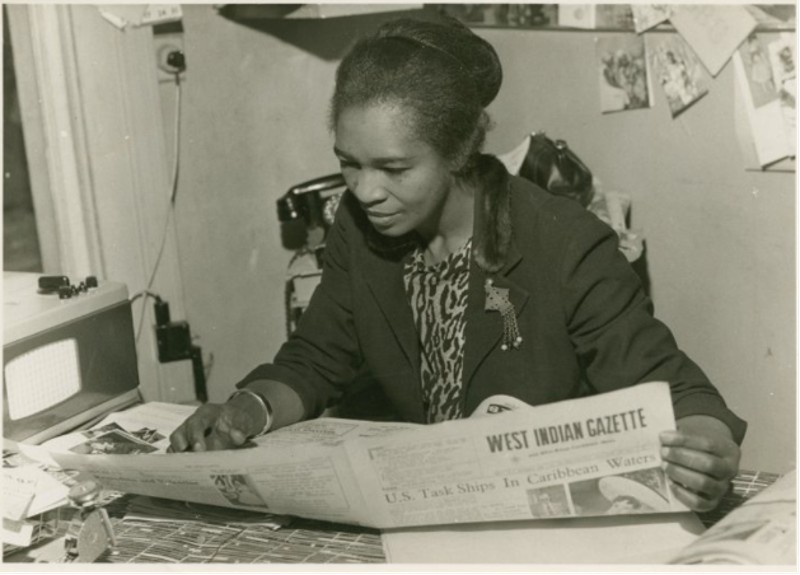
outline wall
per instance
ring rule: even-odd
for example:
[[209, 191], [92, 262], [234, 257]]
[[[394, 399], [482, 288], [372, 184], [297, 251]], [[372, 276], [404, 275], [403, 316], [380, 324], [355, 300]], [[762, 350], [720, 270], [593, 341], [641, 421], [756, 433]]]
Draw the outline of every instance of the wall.
[[[497, 125], [488, 139], [488, 151], [503, 152], [518, 144], [528, 131], [542, 129], [567, 140], [608, 188], [622, 189], [634, 196], [633, 225], [646, 231], [649, 269], [657, 316], [671, 326], [681, 347], [705, 369], [735, 411], [751, 423], [742, 461], [743, 468], [785, 471], [795, 466], [795, 284], [794, 174], [745, 171], [735, 134], [732, 67], [728, 65], [714, 81], [710, 94], [674, 121], [658, 88], [654, 109], [607, 115], [599, 114], [593, 63], [595, 33], [498, 30], [477, 31], [496, 46], [504, 64], [506, 80], [497, 101], [489, 108]], [[269, 359], [284, 339], [283, 279], [290, 255], [281, 248], [273, 201], [293, 184], [337, 169], [324, 121], [335, 66], [350, 39], [385, 18], [370, 16], [309, 22], [276, 21], [245, 25], [221, 18], [211, 6], [185, 5], [185, 47], [189, 68], [184, 88], [182, 168], [177, 217], [188, 320], [206, 353], [215, 356], [209, 384], [212, 400], [224, 400], [235, 382], [257, 363]], [[170, 85], [161, 85], [165, 102], [171, 97]]]

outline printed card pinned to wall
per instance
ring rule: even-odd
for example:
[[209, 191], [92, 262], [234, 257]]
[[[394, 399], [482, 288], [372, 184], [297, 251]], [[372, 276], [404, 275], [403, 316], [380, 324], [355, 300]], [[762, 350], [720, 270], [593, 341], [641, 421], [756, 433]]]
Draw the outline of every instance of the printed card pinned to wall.
[[651, 93], [644, 38], [634, 34], [616, 34], [596, 39], [596, 63], [599, 81], [601, 112], [607, 113], [652, 107]]
[[789, 153], [793, 158], [796, 154], [796, 45], [795, 34], [781, 34], [778, 40], [771, 42], [768, 47], [772, 72], [779, 98], [783, 119], [784, 131]]
[[691, 49], [679, 35], [669, 34], [648, 37], [648, 50], [651, 60], [651, 70], [655, 79], [659, 82], [665, 93], [672, 117], [676, 117], [697, 101], [708, 93], [705, 73], [701, 64]]
[[634, 30], [634, 26], [633, 13], [629, 4], [595, 4], [595, 19], [597, 28], [612, 29], [630, 31]]
[[558, 25], [564, 27], [591, 29], [595, 28], [596, 20], [596, 7], [592, 4], [558, 4]]
[[741, 91], [749, 123], [752, 138], [759, 164], [765, 167], [792, 154], [784, 133], [784, 118], [779, 95], [766, 47], [757, 34], [752, 34], [733, 56], [737, 87]]
[[630, 7], [632, 11], [634, 26], [636, 33], [641, 33], [662, 23], [668, 20], [672, 13], [671, 5], [663, 4], [631, 4]]
[[696, 53], [711, 75], [716, 76], [739, 46], [756, 27], [756, 21], [742, 5], [689, 5], [681, 4], [673, 6], [673, 13], [670, 19], [674, 26]]

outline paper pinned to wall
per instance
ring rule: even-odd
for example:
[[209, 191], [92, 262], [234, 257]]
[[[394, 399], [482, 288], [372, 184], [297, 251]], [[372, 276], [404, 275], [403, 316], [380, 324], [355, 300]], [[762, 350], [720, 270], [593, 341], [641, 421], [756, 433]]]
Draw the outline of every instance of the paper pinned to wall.
[[694, 53], [679, 35], [669, 34], [648, 36], [647, 40], [648, 44], [647, 48], [650, 59], [652, 74], [661, 86], [665, 94], [672, 118], [676, 117], [697, 101], [708, 93], [706, 73]]
[[736, 88], [744, 106], [750, 129], [750, 137], [754, 146], [758, 163], [761, 167], [765, 167], [791, 155], [791, 151], [784, 133], [784, 119], [780, 98], [775, 86], [775, 81], [766, 54], [766, 50], [757, 35], [752, 35], [733, 56]]
[[783, 119], [784, 133], [790, 156], [796, 156], [796, 42], [794, 33], [780, 34], [779, 39], [768, 44], [769, 57], [776, 89], [778, 93]]
[[633, 34], [612, 34], [595, 39], [595, 58], [598, 75], [601, 113], [607, 113], [652, 107], [652, 92], [648, 70], [644, 37]]
[[182, 10], [179, 4], [134, 5], [122, 4], [103, 4], [97, 8], [102, 17], [116, 27], [123, 31], [129, 25], [134, 27], [159, 24], [178, 21], [182, 19]]
[[743, 6], [733, 5], [674, 5], [674, 10], [670, 21], [696, 53], [711, 75], [716, 76], [731, 57], [738, 47], [756, 27], [756, 21]]
[[129, 24], [138, 25], [141, 21], [147, 7], [146, 5], [133, 5], [111, 4], [105, 4], [97, 8], [102, 17], [116, 27], [122, 30]]
[[596, 25], [596, 9], [594, 4], [558, 4], [558, 26], [588, 29], [593, 29]]
[[662, 23], [669, 19], [672, 13], [672, 9], [671, 5], [663, 4], [631, 4], [631, 8], [633, 16], [634, 26], [636, 33], [641, 33]]

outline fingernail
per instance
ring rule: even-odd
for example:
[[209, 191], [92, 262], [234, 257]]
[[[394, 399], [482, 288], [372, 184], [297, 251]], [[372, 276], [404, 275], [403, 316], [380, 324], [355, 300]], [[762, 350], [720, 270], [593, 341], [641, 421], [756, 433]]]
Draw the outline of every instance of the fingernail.
[[669, 453], [669, 448], [663, 447], [660, 450], [660, 454], [662, 458], [664, 458], [668, 457]]
[[205, 447], [204, 443], [200, 442], [196, 442], [193, 447], [193, 451], [200, 452], [205, 451]]

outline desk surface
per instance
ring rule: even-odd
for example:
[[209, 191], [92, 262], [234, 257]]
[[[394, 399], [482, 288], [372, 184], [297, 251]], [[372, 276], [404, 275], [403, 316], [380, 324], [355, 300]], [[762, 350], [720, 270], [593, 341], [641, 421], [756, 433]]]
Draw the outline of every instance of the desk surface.
[[[117, 539], [117, 547], [98, 561], [102, 563], [309, 563], [386, 563], [380, 532], [374, 529], [295, 518], [287, 525], [278, 529], [264, 523], [262, 515], [244, 511], [135, 496], [125, 496], [107, 505]], [[706, 527], [712, 525], [738, 506], [776, 481], [780, 475], [764, 472], [742, 471], [732, 482], [732, 490], [714, 511], [697, 515]], [[36, 548], [4, 557], [4, 563], [36, 562]], [[151, 513], [156, 507], [159, 511], [158, 516]]]

